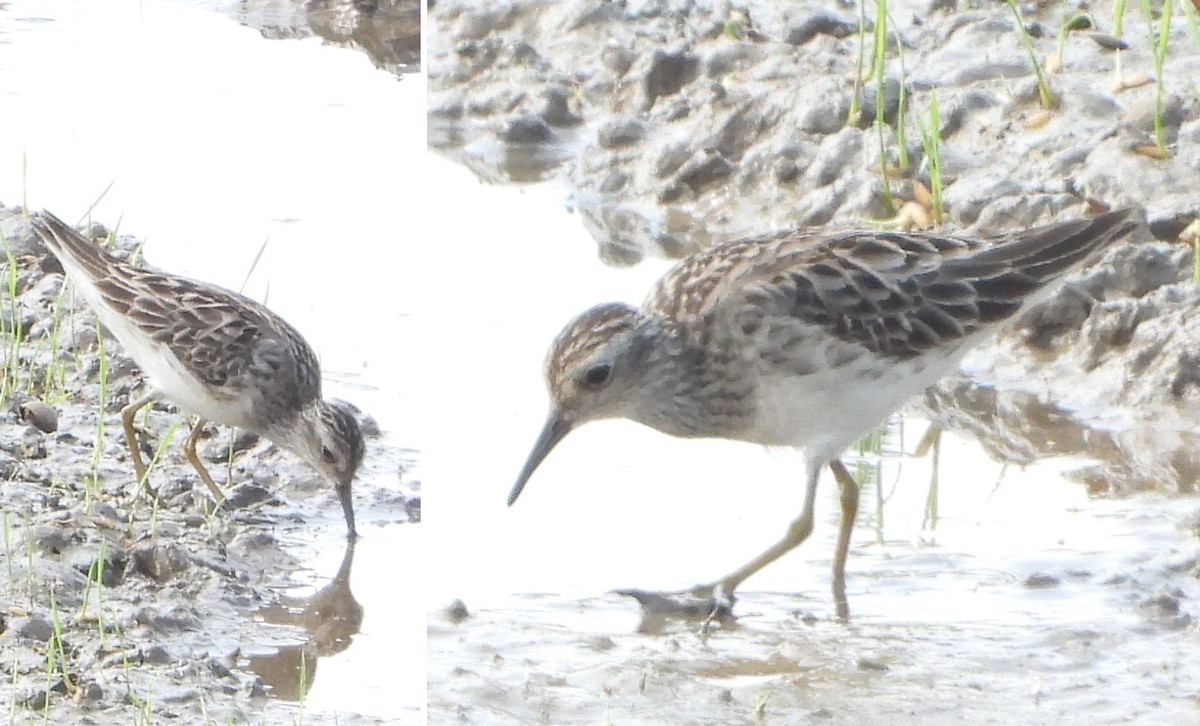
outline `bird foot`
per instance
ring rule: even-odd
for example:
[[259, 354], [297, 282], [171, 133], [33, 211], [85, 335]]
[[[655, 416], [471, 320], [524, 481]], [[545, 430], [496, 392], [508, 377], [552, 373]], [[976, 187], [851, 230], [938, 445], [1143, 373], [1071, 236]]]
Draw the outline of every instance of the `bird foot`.
[[721, 583], [715, 583], [677, 592], [662, 592], [633, 589], [617, 590], [617, 594], [636, 599], [643, 608], [644, 623], [652, 619], [658, 621], [669, 619], [702, 620], [705, 628], [714, 623], [718, 623], [723, 626], [732, 626], [735, 622], [732, 610], [735, 598], [731, 592], [727, 592]]

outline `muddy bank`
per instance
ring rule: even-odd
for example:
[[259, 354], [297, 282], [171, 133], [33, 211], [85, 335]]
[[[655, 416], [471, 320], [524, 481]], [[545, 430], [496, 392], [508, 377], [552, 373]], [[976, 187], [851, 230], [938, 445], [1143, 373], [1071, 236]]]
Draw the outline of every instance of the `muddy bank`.
[[[888, 219], [896, 213], [883, 204], [873, 82], [856, 88], [859, 19], [855, 9], [834, 1], [808, 4], [651, 2], [613, 4], [509, 2], [486, 6], [463, 0], [436, 3], [432, 8], [429, 56], [431, 145], [491, 179], [521, 182], [551, 177], [565, 181], [605, 260], [631, 262], [648, 253], [671, 256], [764, 229]], [[897, 117], [902, 83], [907, 109], [903, 145], [912, 162], [896, 175], [929, 181], [917, 121], [928, 122], [929, 101], [937, 94], [948, 228], [973, 233], [1031, 225], [1077, 209], [1079, 196], [1146, 207], [1152, 229], [1163, 240], [1178, 234], [1200, 211], [1188, 180], [1199, 165], [1200, 106], [1187, 80], [1200, 72], [1200, 55], [1181, 16], [1172, 25], [1162, 118], [1171, 156], [1161, 161], [1137, 153], [1136, 146], [1151, 139], [1156, 91], [1153, 83], [1116, 91], [1118, 78], [1129, 84], [1153, 68], [1143, 17], [1129, 9], [1120, 58], [1083, 32], [1068, 33], [1060, 70], [1048, 77], [1059, 108], [1043, 115], [1030, 62], [1006, 5], [972, 3], [962, 12], [939, 2], [893, 2], [885, 88], [885, 142], [891, 166], [900, 163]], [[1029, 8], [1025, 18], [1040, 58], [1054, 52], [1062, 7]], [[1112, 18], [1099, 8], [1093, 18], [1099, 31], [1112, 32]], [[857, 123], [846, 123], [855, 93], [863, 104]], [[909, 185], [901, 178], [891, 185], [903, 197]]]
[[264, 37], [276, 39], [293, 39], [319, 37], [332, 44], [358, 49], [368, 56], [375, 66], [398, 76], [419, 71], [421, 58], [421, 3], [417, 0], [316, 0], [256, 0], [252, 2], [241, 2], [233, 6], [222, 4], [213, 8], [235, 18], [239, 23], [258, 30]]
[[[1059, 36], [1066, 9], [1058, 5], [1024, 7], [1024, 22], [1046, 73], [1057, 107], [1041, 109], [1032, 65], [1006, 4], [892, 2], [884, 87], [884, 146], [898, 200], [914, 199], [913, 181], [932, 183], [919, 129], [937, 95], [947, 230], [986, 234], [1086, 214], [1093, 203], [1144, 208], [1148, 229], [968, 363], [971, 375], [943, 382], [920, 407], [940, 425], [973, 431], [997, 454], [1019, 463], [1050, 454], [1101, 455], [1104, 464], [1084, 475], [1093, 491], [1192, 490], [1199, 469], [1200, 364], [1193, 352], [1199, 340], [1191, 250], [1178, 237], [1200, 213], [1193, 183], [1200, 159], [1200, 103], [1188, 80], [1200, 73], [1200, 52], [1178, 7], [1171, 26], [1163, 81], [1161, 122], [1167, 158], [1146, 156], [1146, 144], [1153, 143], [1156, 94], [1148, 20], [1132, 8], [1126, 12], [1122, 52], [1113, 51], [1111, 8], [1096, 6], [1085, 29]], [[693, 3], [668, 1], [615, 4], [509, 2], [483, 8], [472, 2], [437, 2], [430, 13], [430, 143], [487, 179], [509, 183], [551, 179], [568, 187], [571, 202], [607, 262], [629, 264], [647, 255], [679, 256], [724, 240], [776, 228], [872, 223], [897, 217], [883, 195], [874, 80], [858, 85], [860, 48], [858, 9], [843, 3]], [[1049, 404], [1073, 427], [1052, 437], [1030, 422]], [[863, 106], [858, 122], [847, 122], [856, 95]], [[909, 159], [908, 171], [898, 170], [902, 147]], [[869, 47], [873, 17], [863, 18]], [[907, 121], [899, 122], [902, 89]]]
[[[298, 459], [255, 435], [212, 428], [197, 449], [228, 498], [218, 510], [180, 449], [188, 424], [172, 405], [159, 404], [139, 419], [147, 458], [157, 458], [149, 478], [150, 491], [138, 491], [117, 412], [143, 390], [142, 377], [64, 280], [59, 264], [41, 248], [21, 210], [0, 208], [0, 229], [11, 256], [1, 265], [6, 283], [0, 297], [5, 384], [0, 431], [0, 516], [3, 526], [3, 565], [7, 608], [0, 623], [0, 676], [18, 719], [123, 723], [178, 718], [185, 722], [292, 722], [302, 714], [304, 694], [320, 682], [320, 659], [346, 650], [358, 632], [364, 614], [349, 587], [354, 548], [346, 545], [344, 523], [330, 484]], [[393, 478], [386, 489], [359, 480], [354, 497], [360, 523], [375, 524], [419, 521], [419, 484], [403, 477], [412, 455], [382, 444], [378, 426], [363, 413], [370, 467], [391, 469]], [[313, 572], [314, 555], [331, 548], [343, 554], [337, 571]], [[140, 240], [119, 236], [114, 243], [119, 254], [139, 257]], [[338, 723], [365, 723], [348, 703]], [[324, 722], [324, 716], [307, 715], [304, 722]], [[94, 224], [89, 233], [101, 237], [106, 231]]]

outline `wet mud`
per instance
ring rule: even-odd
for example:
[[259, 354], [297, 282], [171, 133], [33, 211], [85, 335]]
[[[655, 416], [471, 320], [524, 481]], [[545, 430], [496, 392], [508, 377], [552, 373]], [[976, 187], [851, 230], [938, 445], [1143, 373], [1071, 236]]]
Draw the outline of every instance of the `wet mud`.
[[[1054, 476], [1040, 463], [1020, 471], [968, 459], [966, 465], [943, 461], [941, 520], [933, 529], [910, 520], [926, 493], [919, 472], [867, 485], [849, 565], [850, 622], [836, 620], [827, 588], [836, 523], [829, 509], [816, 534], [797, 555], [779, 563], [770, 585], [748, 587], [738, 596], [736, 622], [705, 628], [698, 621], [647, 616], [633, 600], [611, 593], [586, 597], [529, 593], [473, 607], [470, 598], [429, 613], [429, 710], [431, 723], [513, 723], [758, 724], [895, 722], [904, 724], [1117, 722], [1184, 723], [1195, 719], [1200, 688], [1195, 599], [1200, 568], [1200, 505], [1193, 498], [1143, 494], [1121, 499], [1087, 499], [1079, 485]], [[963, 449], [976, 458], [975, 444], [956, 439], [944, 446], [943, 457]], [[663, 521], [660, 541], [679, 533], [679, 522]], [[665, 543], [647, 556], [683, 559]], [[886, 500], [878, 510], [869, 504], [879, 496]]]

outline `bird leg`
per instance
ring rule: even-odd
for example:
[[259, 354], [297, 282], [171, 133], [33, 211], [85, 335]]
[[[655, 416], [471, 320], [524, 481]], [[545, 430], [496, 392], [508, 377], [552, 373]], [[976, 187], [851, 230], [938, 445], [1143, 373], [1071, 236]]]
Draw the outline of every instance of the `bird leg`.
[[723, 602], [731, 606], [734, 600], [733, 592], [743, 581], [801, 544], [811, 535], [814, 525], [815, 496], [820, 467], [820, 462], [816, 462], [809, 469], [803, 509], [801, 515], [790, 523], [785, 533], [784, 537], [749, 562], [712, 585], [698, 587], [693, 591], [698, 594], [706, 591], [711, 592], [719, 607]]
[[218, 505], [225, 498], [223, 493], [210, 476], [196, 453], [196, 443], [206, 421], [198, 418], [184, 444], [184, 451], [188, 460], [193, 466], [209, 489]]
[[859, 503], [859, 485], [839, 459], [835, 459], [828, 464], [837, 481], [840, 491], [841, 519], [833, 567], [832, 587], [838, 618], [843, 621], [849, 620], [849, 611], [845, 588], [845, 569], [851, 537]]
[[913, 458], [922, 458], [927, 455], [930, 450], [940, 439], [942, 428], [936, 424], [931, 424], [918, 442], [912, 455]]
[[128, 403], [121, 411], [121, 417], [128, 447], [129, 447], [135, 468], [139, 487], [146, 482], [148, 471], [147, 467], [142, 458], [134, 424], [134, 418], [139, 410], [154, 400], [155, 396], [153, 392]]
[[[701, 612], [709, 618], [727, 619], [731, 615], [735, 590], [743, 581], [804, 542], [813, 531], [815, 496], [821, 461], [809, 462], [804, 505], [801, 515], [790, 523], [783, 538], [746, 564], [714, 583], [696, 587], [682, 595], [682, 599], [670, 595], [636, 590], [621, 590], [619, 594], [631, 596], [638, 600], [645, 610], [658, 614], [673, 614], [691, 618]], [[843, 519], [848, 511], [857, 512], [857, 487], [853, 486], [853, 495], [848, 495], [843, 485], [842, 501]], [[835, 599], [837, 594], [837, 574], [839, 566], [844, 567], [844, 556], [835, 560]], [[848, 545], [849, 533], [843, 520], [843, 537]], [[849, 477], [843, 465], [835, 460], [836, 464]], [[844, 601], [844, 576], [841, 585]], [[835, 468], [835, 476], [840, 476]]]

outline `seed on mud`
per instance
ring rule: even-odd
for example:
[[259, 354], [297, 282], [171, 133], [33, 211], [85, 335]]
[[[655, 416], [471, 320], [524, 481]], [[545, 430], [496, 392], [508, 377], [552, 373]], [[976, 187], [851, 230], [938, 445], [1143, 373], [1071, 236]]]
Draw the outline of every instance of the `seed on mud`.
[[1119, 79], [1114, 86], [1113, 91], [1118, 93], [1123, 91], [1148, 85], [1154, 82], [1154, 78], [1148, 74], [1143, 73], [1140, 73]]
[[1165, 149], [1154, 144], [1139, 144], [1132, 148], [1133, 152], [1140, 155], [1157, 160], [1165, 160], [1169, 157]]
[[909, 228], [924, 229], [931, 227], [933, 223], [931, 214], [922, 204], [916, 201], [908, 201], [902, 205], [897, 215], [897, 218], [903, 228], [908, 229]]
[[1022, 123], [1023, 128], [1027, 130], [1033, 130], [1040, 129], [1046, 126], [1053, 117], [1053, 112], [1049, 110], [1043, 110], [1035, 113], [1026, 118]]
[[1114, 36], [1102, 33], [1090, 33], [1089, 37], [1102, 48], [1109, 50], [1125, 50], [1129, 48], [1128, 43], [1122, 39]]
[[868, 170], [873, 174], [886, 177], [889, 181], [900, 181], [907, 177], [907, 172], [895, 164], [890, 164], [886, 170], [878, 163], [870, 166]]
[[914, 200], [923, 207], [927, 209], [931, 209], [933, 205], [933, 197], [931, 192], [927, 186], [921, 181], [917, 179], [913, 179], [911, 184]]
[[52, 433], [57, 430], [58, 420], [58, 413], [56, 409], [40, 401], [30, 400], [20, 405], [19, 410], [20, 420], [33, 426], [44, 433]]
[[[1196, 218], [1179, 234], [1179, 240], [1186, 243], [1193, 244], [1200, 241], [1200, 218]], [[1200, 521], [1192, 529], [1200, 535]]]

